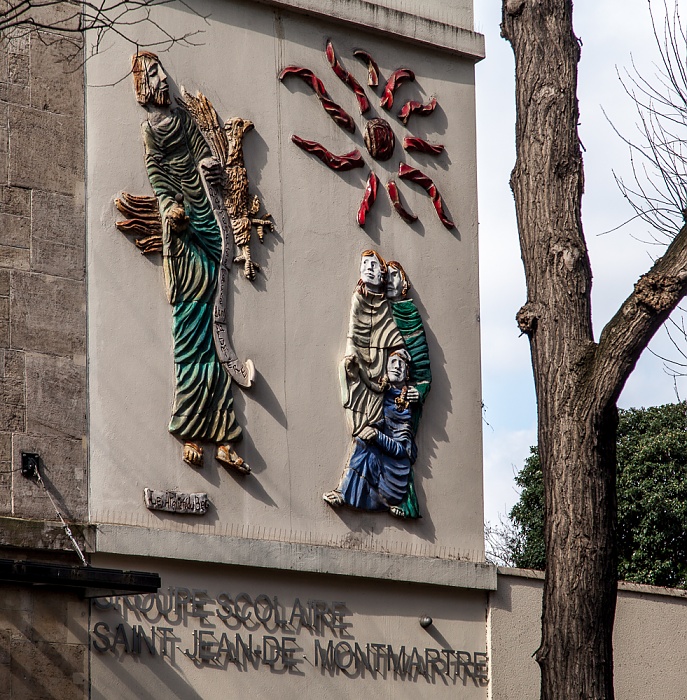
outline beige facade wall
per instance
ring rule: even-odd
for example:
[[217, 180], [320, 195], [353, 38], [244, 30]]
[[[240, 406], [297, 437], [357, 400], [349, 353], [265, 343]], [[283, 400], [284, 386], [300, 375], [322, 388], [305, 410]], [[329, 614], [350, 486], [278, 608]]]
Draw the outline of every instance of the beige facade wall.
[[[147, 699], [173, 697], [183, 700], [237, 698], [348, 698], [356, 696], [413, 700], [417, 698], [454, 698], [470, 700], [486, 699], [488, 671], [484, 636], [486, 593], [387, 581], [268, 572], [247, 568], [201, 564], [181, 564], [160, 560], [145, 560], [145, 566], [152, 566], [163, 575], [158, 602], [147, 596], [102, 600], [91, 608], [91, 700]], [[140, 569], [143, 560], [99, 555], [93, 559], [99, 566]], [[309, 606], [322, 610], [322, 618], [311, 618], [312, 626], [305, 625]], [[434, 623], [425, 630], [419, 625], [420, 616], [430, 615]], [[250, 661], [246, 657], [241, 642], [259, 652]], [[331, 610], [336, 610], [337, 629], [317, 620], [331, 620]], [[274, 604], [286, 625], [275, 624]], [[278, 643], [287, 652], [283, 658], [275, 651]], [[298, 604], [303, 606], [303, 616], [292, 612]], [[248, 618], [244, 624], [236, 619], [236, 613]], [[406, 664], [407, 672], [393, 671]], [[267, 622], [256, 622], [256, 614]], [[370, 661], [367, 669], [361, 659]]]
[[[145, 113], [136, 102], [128, 76], [131, 46], [112, 37], [107, 51], [86, 65], [87, 123], [90, 488], [90, 513], [97, 530], [92, 561], [99, 566], [156, 571], [162, 574], [160, 597], [140, 596], [94, 604], [91, 609], [91, 698], [136, 698], [315, 697], [438, 697], [486, 699], [488, 670], [485, 634], [486, 591], [494, 586], [494, 568], [483, 563], [482, 502], [474, 98], [474, 62], [482, 39], [472, 31], [471, 3], [461, 0], [454, 19], [463, 29], [441, 23], [439, 2], [424, 8], [405, 2], [331, 4], [319, 4], [313, 17], [305, 1], [265, 3], [209, 0], [198, 7], [208, 24], [176, 4], [157, 8], [155, 19], [175, 35], [202, 28], [197, 47], [175, 46], [160, 56], [173, 92], [202, 90], [224, 119], [240, 115], [256, 125], [243, 141], [248, 176], [277, 227], [252, 249], [264, 271], [252, 285], [233, 269], [230, 304], [232, 342], [242, 358], [251, 357], [259, 374], [249, 391], [233, 386], [235, 408], [246, 435], [237, 448], [254, 470], [248, 478], [229, 473], [216, 462], [208, 444], [202, 469], [192, 469], [181, 460], [181, 443], [167, 432], [173, 389], [171, 310], [165, 298], [160, 258], [145, 258], [113, 225], [119, 217], [112, 202], [120, 193], [151, 194], [139, 130]], [[417, 439], [416, 481], [423, 518], [412, 522], [394, 519], [388, 514], [332, 510], [321, 495], [337, 485], [351, 442], [340, 396], [338, 369], [345, 349], [352, 294], [358, 280], [361, 251], [371, 248], [404, 264], [427, 332], [433, 379]], [[402, 87], [390, 116], [379, 107], [380, 92], [366, 88], [374, 116], [386, 116], [398, 140], [393, 159], [382, 164], [367, 157], [361, 134], [365, 124], [351, 91], [334, 75], [323, 53], [330, 38], [341, 61], [366, 86], [367, 68], [352, 56], [354, 49], [367, 49], [379, 63], [384, 81], [397, 67], [408, 66], [417, 80]], [[418, 166], [434, 179], [457, 228], [444, 229], [424, 191], [401, 183], [401, 196], [421, 220], [411, 228], [396, 215], [383, 188], [401, 161]], [[288, 64], [310, 67], [357, 123], [354, 136], [334, 125], [308, 87], [294, 78], [280, 84], [277, 75]], [[145, 510], [143, 488], [208, 493], [212, 508], [201, 518]], [[366, 168], [337, 174], [293, 145], [292, 134], [321, 143], [338, 155], [358, 148], [366, 158]], [[315, 629], [290, 621], [297, 603], [309, 609], [337, 610], [344, 627]], [[381, 177], [381, 189], [364, 231], [355, 218], [370, 167]], [[440, 107], [430, 118], [412, 118], [407, 131], [395, 114], [406, 99], [425, 101], [436, 95]], [[401, 147], [406, 134], [445, 144], [446, 153], [437, 159], [406, 154]], [[284, 626], [236, 619], [258, 599], [290, 619]], [[419, 625], [421, 615], [433, 618], [427, 630]], [[273, 664], [275, 640], [284, 647]], [[372, 8], [380, 22], [365, 20]], [[179, 604], [163, 613], [171, 597]], [[433, 36], [443, 48], [427, 46]]]
[[[615, 692], [617, 700], [631, 700], [654, 697], [663, 700], [682, 700], [685, 696], [685, 665], [687, 661], [687, 593], [683, 591], [641, 585], [620, 583], [614, 632]], [[539, 696], [539, 668], [532, 656], [539, 645], [541, 617], [542, 576], [536, 572], [507, 571], [498, 577], [498, 589], [489, 595], [488, 644], [491, 672], [489, 696], [492, 700], [536, 700]]]
[[[156, 19], [174, 34], [200, 29], [199, 47], [175, 46], [161, 57], [174, 89], [203, 90], [223, 117], [241, 115], [257, 125], [243, 142], [250, 181], [276, 222], [276, 232], [254, 247], [256, 259], [264, 268], [254, 285], [241, 278], [236, 267], [231, 275], [232, 340], [241, 358], [251, 357], [259, 373], [254, 387], [246, 391], [233, 387], [238, 420], [246, 428], [239, 452], [253, 468], [253, 475], [243, 478], [227, 472], [214, 460], [210, 446], [202, 470], [193, 470], [181, 460], [181, 443], [166, 431], [173, 392], [171, 310], [165, 298], [160, 260], [145, 258], [113, 225], [118, 216], [112, 201], [123, 191], [149, 195], [139, 125], [145, 117], [127, 76], [131, 46], [112, 37], [109, 50], [87, 62], [88, 237], [91, 516], [94, 521], [199, 534], [197, 551], [202, 552], [202, 534], [350, 547], [424, 556], [483, 561], [474, 73], [472, 61], [408, 41], [247, 1], [208, 1], [198, 9], [209, 14], [208, 25], [177, 5], [158, 7]], [[434, 378], [417, 441], [420, 455], [414, 469], [423, 519], [401, 522], [386, 515], [333, 510], [322, 502], [322, 493], [337, 485], [351, 442], [340, 397], [338, 367], [344, 353], [351, 297], [359, 277], [360, 252], [375, 247], [385, 258], [401, 260], [413, 284], [413, 297], [425, 319]], [[405, 132], [399, 120], [389, 116], [398, 138], [394, 158], [384, 164], [367, 159], [367, 167], [338, 175], [304, 153], [289, 140], [292, 134], [318, 141], [338, 154], [357, 148], [365, 153], [360, 131], [366, 121], [358, 113], [353, 93], [333, 74], [323, 53], [326, 39], [331, 38], [341, 61], [366, 84], [366, 67], [351, 55], [355, 48], [366, 48], [376, 57], [385, 78], [399, 66], [412, 67], [417, 81], [403, 86], [393, 112], [407, 99], [428, 100], [434, 94], [441, 106], [432, 117], [411, 119], [413, 133], [447, 146], [444, 156], [414, 158], [401, 149]], [[456, 223], [452, 232], [438, 220], [428, 195], [412, 185], [400, 184], [402, 196], [421, 221], [411, 228], [394, 212], [382, 188], [365, 231], [358, 227], [355, 216], [371, 164], [384, 184], [402, 160], [420, 166], [435, 180]], [[143, 503], [143, 488], [207, 492], [213, 507], [201, 521], [170, 514], [148, 514]], [[356, 121], [356, 133], [352, 136], [333, 123], [310, 90], [296, 78], [281, 84], [276, 76], [283, 67], [295, 64], [311, 68]], [[378, 97], [368, 89], [374, 112], [381, 113]]]
[[376, 4], [394, 11], [417, 15], [425, 16], [441, 23], [448, 23], [471, 29], [473, 24], [473, 0], [430, 0], [419, 7], [417, 0], [377, 0]]
[[[236, 274], [232, 294], [233, 341], [242, 357], [251, 356], [259, 372], [254, 390], [235, 390], [237, 413], [247, 433], [240, 452], [255, 470], [247, 480], [227, 473], [208, 456], [203, 471], [193, 471], [180, 460], [180, 444], [166, 432], [172, 395], [170, 309], [165, 300], [160, 263], [143, 257], [115, 227], [113, 199], [123, 191], [150, 193], [138, 127], [143, 116], [127, 78], [131, 47], [110, 34], [84, 71], [63, 62], [69, 47], [36, 34], [9, 45], [0, 53], [0, 543], [3, 556], [41, 560], [38, 550], [68, 550], [64, 561], [77, 561], [43, 486], [19, 476], [21, 451], [39, 452], [44, 482], [93, 565], [161, 572], [161, 599], [172, 589], [192, 595], [179, 620], [168, 621], [179, 640], [166, 648], [170, 655], [151, 654], [143, 636], [168, 625], [139, 611], [91, 605], [76, 595], [4, 586], [0, 590], [0, 699], [348, 697], [361, 691], [374, 697], [487, 697], [486, 590], [493, 587], [494, 570], [483, 562], [473, 60], [483, 54], [483, 39], [472, 32], [472, 2], [420, 6], [406, 1], [318, 3], [314, 13], [308, 2], [207, 1], [208, 24], [177, 4], [158, 8], [155, 18], [174, 35], [201, 29], [196, 48], [176, 46], [161, 56], [175, 90], [182, 84], [212, 98], [222, 117], [240, 115], [254, 120], [244, 151], [251, 183], [277, 222], [264, 247], [255, 246], [264, 274], [253, 287]], [[388, 516], [332, 511], [320, 499], [323, 492], [336, 485], [350, 445], [337, 379], [361, 251], [367, 247], [404, 263], [428, 332], [434, 383], [418, 437], [420, 459], [415, 467], [423, 519], [412, 524]], [[392, 117], [397, 140], [395, 159], [385, 165], [367, 158], [368, 169], [342, 175], [327, 170], [289, 142], [293, 132], [340, 152], [364, 148], [354, 95], [331, 72], [322, 52], [330, 37], [342, 61], [365, 83], [365, 67], [350, 54], [363, 47], [378, 59], [384, 77], [403, 64], [416, 71], [416, 83], [404, 87], [402, 98], [426, 101], [436, 95], [441, 106], [430, 120], [414, 120], [410, 134], [443, 143], [448, 151], [436, 162], [403, 154], [400, 142], [407, 133]], [[417, 187], [401, 185], [401, 195], [422, 221], [411, 229], [398, 219], [382, 190], [365, 232], [354, 223], [371, 164], [383, 182], [396, 172], [400, 159], [423, 168], [437, 184], [458, 227], [451, 233], [439, 223], [429, 199]], [[343, 627], [224, 623], [217, 614], [221, 594], [254, 601], [261, 593], [292, 611], [298, 598], [306, 609], [335, 610]], [[287, 64], [309, 65], [357, 121], [353, 139], [330, 121], [310, 92], [296, 81], [279, 84], [276, 75]], [[147, 512], [142, 487], [208, 492], [214, 507], [203, 521]], [[225, 633], [253, 640], [254, 657], [247, 668], [226, 658], [192, 659], [183, 653], [197, 638], [212, 655]], [[288, 646], [291, 664], [264, 662], [274, 639]], [[204, 590], [210, 601], [194, 610], [194, 597]], [[423, 630], [420, 616], [431, 616], [432, 624]]]

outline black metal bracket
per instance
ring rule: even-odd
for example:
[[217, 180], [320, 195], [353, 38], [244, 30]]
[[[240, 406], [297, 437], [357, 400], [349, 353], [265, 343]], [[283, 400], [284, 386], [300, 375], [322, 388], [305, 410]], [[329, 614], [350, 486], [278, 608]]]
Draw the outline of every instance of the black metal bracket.
[[39, 474], [39, 469], [40, 455], [37, 453], [33, 453], [21, 452], [21, 473], [25, 478], [32, 479], [37, 479]]

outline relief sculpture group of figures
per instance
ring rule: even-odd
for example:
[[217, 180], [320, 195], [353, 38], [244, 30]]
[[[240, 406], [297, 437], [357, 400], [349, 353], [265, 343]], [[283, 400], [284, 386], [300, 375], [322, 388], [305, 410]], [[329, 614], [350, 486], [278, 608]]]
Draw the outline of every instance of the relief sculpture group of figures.
[[360, 270], [361, 278], [353, 294], [346, 351], [340, 370], [342, 397], [353, 439], [349, 458], [337, 487], [322, 496], [332, 508], [344, 505], [367, 511], [387, 511], [399, 518], [419, 518], [420, 514], [414, 482], [413, 467], [417, 456], [416, 435], [424, 402], [431, 386], [431, 373], [426, 335], [417, 307], [408, 294], [410, 283], [402, 265], [395, 261], [386, 262], [376, 250], [362, 252]]
[[[194, 97], [182, 88], [177, 107], [172, 108], [167, 77], [156, 54], [141, 51], [132, 57], [135, 98], [148, 114], [142, 126], [146, 168], [155, 197], [125, 194], [115, 204], [129, 219], [117, 222], [118, 229], [137, 236], [136, 244], [145, 254], [162, 252], [167, 297], [172, 307], [175, 390], [169, 431], [183, 442], [183, 460], [195, 467], [203, 466], [203, 443], [214, 445], [214, 457], [226, 467], [246, 475], [252, 471], [233, 447], [243, 434], [233, 411], [232, 381], [249, 388], [255, 375], [252, 363], [239, 361], [228, 336], [229, 271], [233, 262], [242, 264], [245, 277], [252, 281], [259, 267], [252, 259], [250, 248], [251, 231], [255, 226], [261, 242], [265, 228], [273, 228], [267, 213], [257, 219], [261, 202], [248, 194], [248, 181], [242, 153], [242, 137], [252, 126], [252, 122], [234, 117], [221, 126], [213, 106], [201, 92]], [[417, 454], [415, 437], [431, 378], [427, 340], [418, 309], [407, 295], [411, 285], [400, 262], [387, 262], [374, 250], [362, 252], [359, 282], [353, 295], [346, 353], [341, 368], [342, 395], [352, 435], [351, 453], [337, 488], [324, 494], [324, 500], [333, 507], [344, 505], [367, 511], [387, 511], [400, 518], [420, 518], [412, 471]], [[233, 258], [234, 245], [240, 254]]]

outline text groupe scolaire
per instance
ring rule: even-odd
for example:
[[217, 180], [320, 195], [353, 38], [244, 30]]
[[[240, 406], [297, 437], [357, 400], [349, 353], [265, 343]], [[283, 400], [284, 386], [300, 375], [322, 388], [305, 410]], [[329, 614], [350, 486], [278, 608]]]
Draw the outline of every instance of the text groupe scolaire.
[[[334, 674], [416, 680], [422, 676], [431, 683], [439, 679], [479, 686], [487, 685], [488, 660], [485, 652], [401, 645], [397, 643], [357, 642], [353, 634], [352, 614], [343, 601], [308, 600], [302, 602], [298, 597], [285, 605], [275, 595], [221, 592], [213, 597], [204, 589], [169, 587], [167, 591], [155, 594], [107, 597], [94, 600], [93, 605], [99, 616], [92, 629], [92, 648], [99, 653], [131, 654], [141, 657], [159, 657], [175, 663], [177, 651], [197, 664], [218, 664], [230, 669], [231, 663], [245, 670], [262, 667], [301, 674], [309, 665]], [[308, 655], [304, 645], [308, 641], [312, 642], [312, 656]], [[302, 632], [309, 634], [305, 643], [302, 638]]]

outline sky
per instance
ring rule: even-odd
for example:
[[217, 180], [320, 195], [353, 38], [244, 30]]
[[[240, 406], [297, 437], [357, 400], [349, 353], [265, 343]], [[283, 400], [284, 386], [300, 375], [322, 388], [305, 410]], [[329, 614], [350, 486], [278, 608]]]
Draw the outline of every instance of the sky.
[[[519, 253], [513, 199], [507, 182], [515, 160], [514, 141], [514, 64], [511, 48], [499, 35], [501, 0], [475, 0], [475, 30], [485, 35], [487, 58], [476, 66], [482, 356], [485, 520], [495, 525], [519, 499], [513, 478], [536, 442], [536, 408], [527, 337], [521, 336], [513, 318], [526, 299], [523, 269]], [[630, 293], [638, 277], [649, 268], [657, 247], [645, 243], [651, 228], [639, 220], [610, 232], [634, 216], [618, 187], [613, 173], [627, 177], [631, 172], [629, 151], [607, 119], [624, 135], [632, 138], [636, 133], [637, 114], [617, 75], [632, 68], [632, 61], [647, 79], [656, 74], [657, 53], [647, 0], [598, 0], [575, 3], [574, 28], [583, 45], [579, 69], [580, 135], [584, 147], [585, 187], [582, 209], [593, 274], [592, 306], [595, 337]], [[674, 379], [665, 372], [661, 361], [645, 351], [618, 402], [622, 408], [657, 405], [677, 400]], [[676, 354], [662, 330], [649, 347], [659, 354]], [[677, 395], [687, 398], [687, 380], [677, 380]]]

